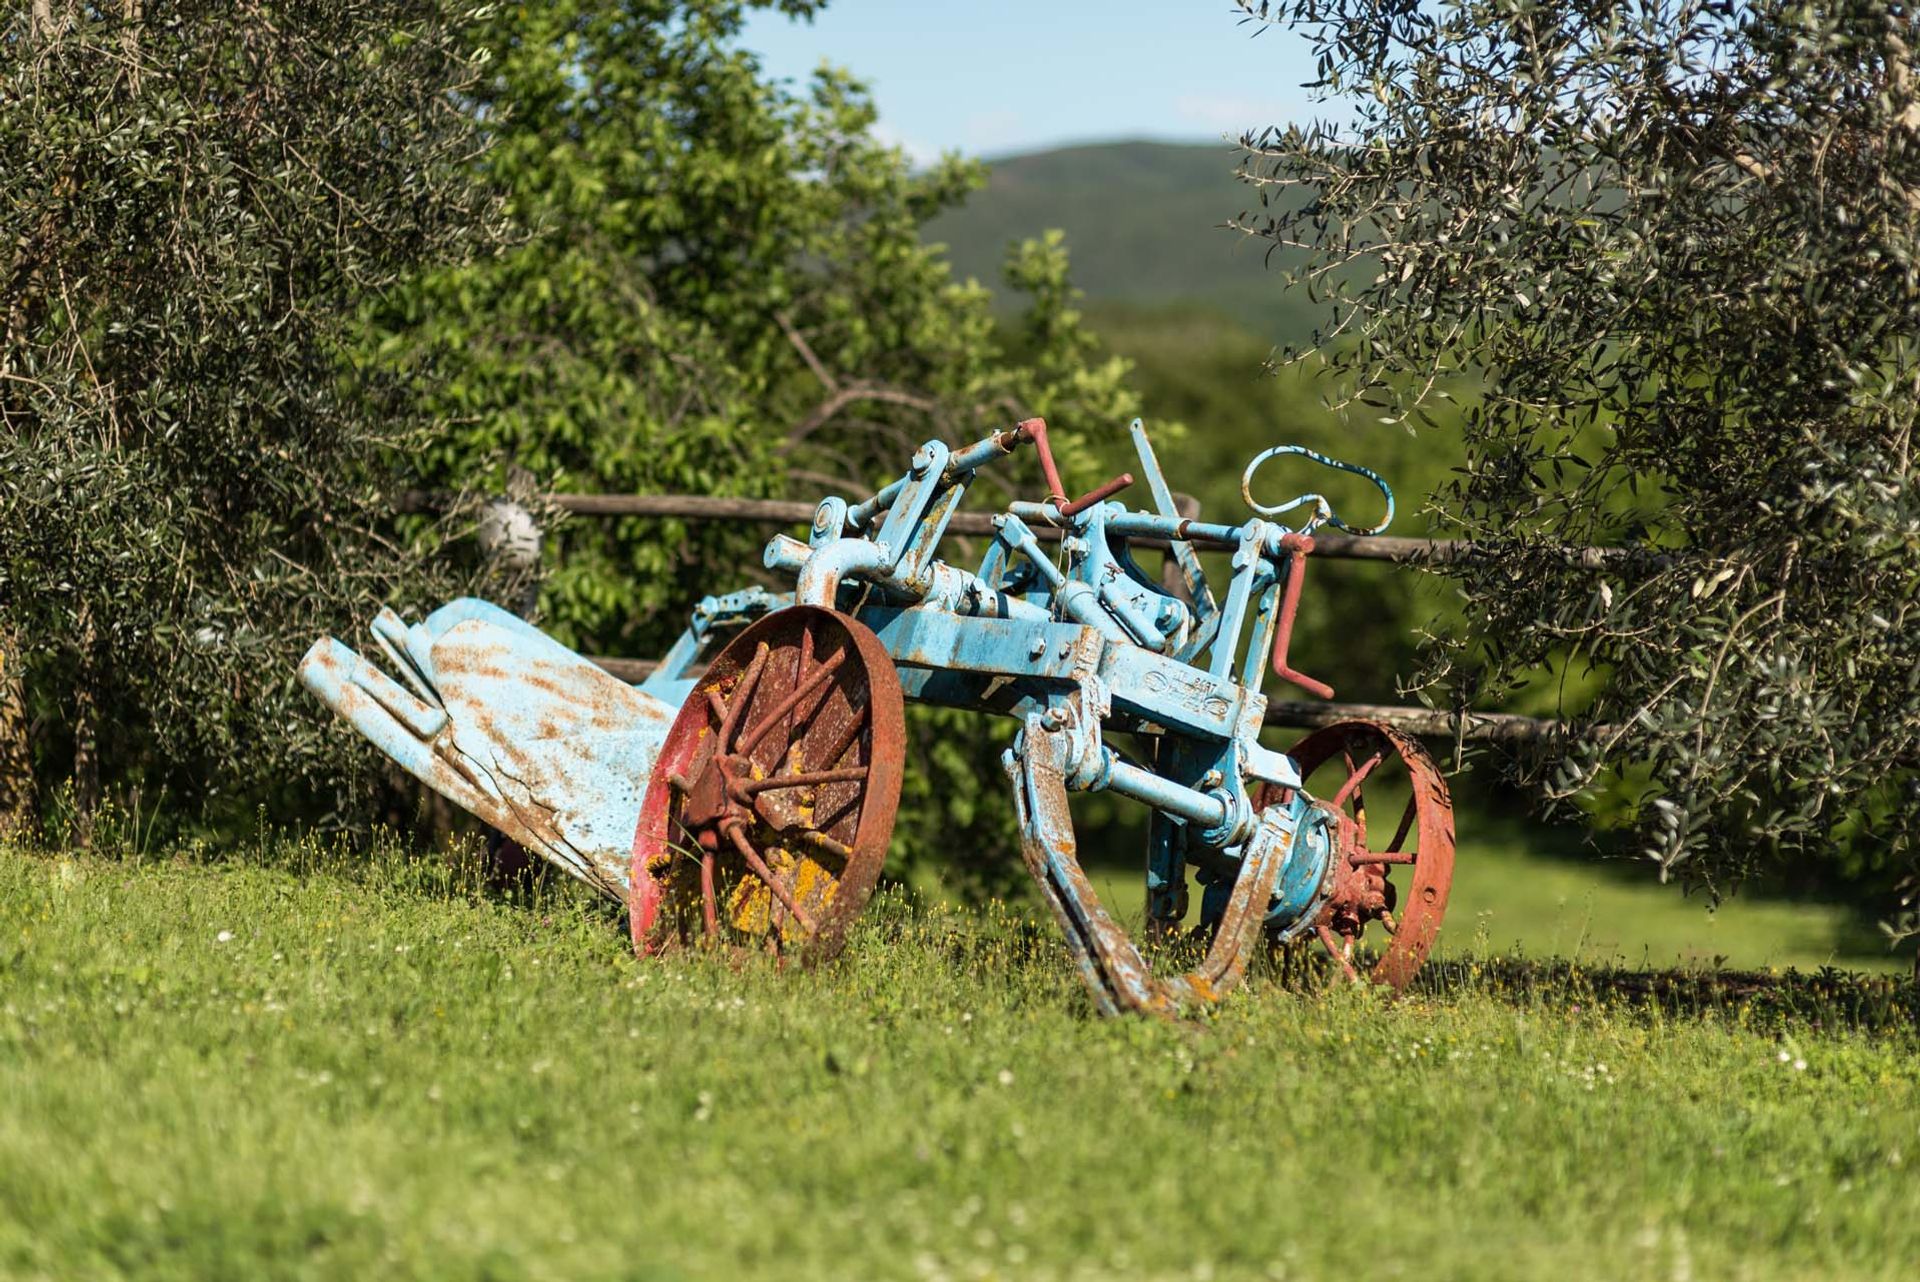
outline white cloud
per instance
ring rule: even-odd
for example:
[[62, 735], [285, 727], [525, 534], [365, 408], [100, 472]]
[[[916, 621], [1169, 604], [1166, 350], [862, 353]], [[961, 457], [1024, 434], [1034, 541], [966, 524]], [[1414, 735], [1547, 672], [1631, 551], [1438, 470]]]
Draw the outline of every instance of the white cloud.
[[1181, 122], [1237, 137], [1244, 131], [1257, 131], [1271, 125], [1284, 124], [1300, 115], [1301, 104], [1280, 99], [1251, 95], [1223, 93], [1180, 94], [1173, 102], [1174, 114]]
[[918, 139], [907, 136], [881, 121], [875, 124], [872, 130], [873, 137], [882, 144], [905, 152], [911, 164], [917, 168], [924, 168], [938, 160], [942, 149]]

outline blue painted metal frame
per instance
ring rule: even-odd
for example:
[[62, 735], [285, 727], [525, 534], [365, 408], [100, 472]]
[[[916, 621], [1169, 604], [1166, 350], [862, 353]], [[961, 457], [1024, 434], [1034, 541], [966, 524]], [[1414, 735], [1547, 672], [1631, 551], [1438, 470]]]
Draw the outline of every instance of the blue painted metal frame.
[[[1258, 927], [1286, 936], [1308, 929], [1329, 890], [1333, 843], [1327, 809], [1306, 794], [1292, 760], [1257, 743], [1266, 702], [1260, 688], [1300, 535], [1327, 521], [1347, 530], [1323, 496], [1312, 494], [1262, 511], [1274, 515], [1308, 503], [1314, 515], [1300, 531], [1260, 516], [1236, 526], [1182, 519], [1142, 425], [1130, 431], [1156, 510], [1132, 510], [1113, 500], [1068, 513], [1064, 502], [1016, 503], [994, 518], [995, 538], [975, 573], [940, 562], [934, 554], [978, 469], [1021, 444], [1018, 434], [998, 434], [958, 450], [931, 441], [917, 452], [907, 473], [859, 504], [832, 497], [821, 504], [807, 545], [782, 536], [768, 545], [766, 565], [796, 577], [795, 602], [840, 608], [870, 626], [898, 667], [903, 691], [910, 699], [1008, 714], [1022, 725], [1007, 756], [1027, 858], [1102, 1009], [1169, 1009], [1237, 978]], [[1187, 913], [1186, 870], [1191, 864], [1203, 886], [1202, 918], [1222, 941], [1201, 971], [1157, 980], [1102, 907], [1078, 864], [1065, 794], [1103, 789], [1150, 806], [1149, 922], [1168, 931]], [[1184, 599], [1138, 570], [1129, 547], [1136, 539], [1168, 540], [1185, 588]], [[1197, 555], [1202, 548], [1231, 553], [1231, 578], [1217, 601]], [[1369, 478], [1393, 507], [1391, 488], [1373, 473], [1291, 446], [1259, 455], [1242, 483], [1268, 458], [1292, 452]], [[1141, 735], [1153, 746], [1148, 764], [1131, 761], [1104, 742], [1109, 733]], [[1043, 522], [1063, 533], [1057, 558], [1045, 550], [1032, 527]], [[1284, 800], [1256, 814], [1251, 795], [1261, 784], [1277, 787]]]

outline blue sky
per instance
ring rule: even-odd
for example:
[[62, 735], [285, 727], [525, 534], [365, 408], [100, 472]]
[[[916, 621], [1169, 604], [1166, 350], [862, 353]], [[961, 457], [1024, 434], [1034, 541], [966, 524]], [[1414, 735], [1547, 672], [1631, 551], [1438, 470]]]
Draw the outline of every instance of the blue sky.
[[834, 0], [811, 25], [764, 12], [752, 16], [744, 38], [773, 76], [803, 79], [825, 60], [848, 69], [872, 86], [884, 137], [923, 161], [949, 148], [987, 157], [1074, 142], [1143, 138], [1180, 141], [1217, 141], [1245, 129], [1318, 115], [1301, 83], [1312, 78], [1313, 63], [1302, 37], [1274, 28], [1255, 38], [1231, 0], [1105, 0], [1098, 4], [1040, 0], [958, 0], [938, 5], [909, 0]]

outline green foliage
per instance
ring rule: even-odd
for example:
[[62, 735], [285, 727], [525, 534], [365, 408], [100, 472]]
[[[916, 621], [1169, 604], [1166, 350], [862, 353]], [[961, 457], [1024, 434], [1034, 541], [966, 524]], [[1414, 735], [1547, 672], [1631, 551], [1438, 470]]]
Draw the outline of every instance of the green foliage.
[[457, 15], [418, 0], [292, 0], [244, 7], [210, 3], [102, 7], [56, 2], [12, 7], [0, 31], [0, 514], [0, 635], [11, 632], [25, 650], [25, 695], [38, 723], [43, 773], [60, 777], [72, 761], [83, 808], [102, 786], [158, 785], [190, 800], [288, 786], [341, 757], [338, 740], [315, 743], [321, 711], [292, 687], [293, 664], [314, 635], [386, 598], [447, 591], [423, 578], [418, 551], [381, 533], [389, 500], [380, 459], [419, 429], [403, 388], [363, 377], [344, 360], [341, 340], [356, 301], [490, 236], [496, 220], [471, 176], [476, 130], [450, 103], [473, 79]]
[[[1468, 597], [1467, 625], [1430, 674], [1452, 701], [1499, 698], [1546, 673], [1593, 671], [1599, 678], [1561, 709], [1594, 727], [1543, 765], [1549, 796], [1569, 799], [1624, 786], [1646, 855], [1683, 880], [1722, 888], [1754, 869], [1840, 865], [1884, 887], [1920, 849], [1920, 629], [1920, 478], [1911, 443], [1920, 397], [1920, 101], [1910, 62], [1920, 27], [1909, 7], [1864, 0], [1828, 4], [1465, 0], [1436, 9], [1377, 0], [1241, 1], [1252, 17], [1303, 24], [1319, 53], [1320, 86], [1353, 104], [1352, 135], [1298, 127], [1246, 139], [1248, 180], [1288, 194], [1248, 228], [1277, 242], [1312, 245], [1311, 284], [1332, 301], [1347, 341], [1331, 356], [1349, 395], [1389, 418], [1418, 421], [1434, 397], [1460, 399], [1466, 462], [1445, 503], [1459, 530], [1493, 554], [1446, 567]], [[1566, 551], [1593, 544], [1620, 549], [1597, 561]]]
[[[837, 492], [857, 497], [900, 469], [921, 439], [972, 440], [1029, 412], [1065, 415], [1073, 428], [1115, 430], [1129, 410], [1115, 366], [1086, 367], [1087, 340], [1067, 304], [1063, 254], [1054, 243], [1021, 248], [1011, 266], [1015, 288], [1040, 292], [1028, 327], [1044, 335], [1026, 364], [1006, 360], [982, 288], [954, 281], [939, 255], [919, 242], [920, 225], [978, 184], [979, 166], [951, 157], [921, 173], [871, 136], [874, 111], [862, 87], [839, 71], [820, 71], [802, 94], [764, 78], [752, 54], [733, 42], [750, 5], [735, 0], [673, 0], [667, 3], [563, 3], [506, 10], [478, 35], [490, 74], [475, 96], [493, 143], [484, 165], [526, 232], [523, 244], [383, 300], [372, 315], [378, 351], [404, 369], [430, 362], [442, 389], [432, 403], [447, 427], [417, 461], [423, 482], [453, 487], [516, 465], [561, 490], [754, 496]], [[666, 643], [700, 594], [733, 584], [756, 562], [762, 531], [656, 521], [572, 522], [558, 531], [541, 597], [542, 622], [564, 641], [600, 653], [652, 653]]]
[[[561, 491], [860, 498], [901, 471], [921, 440], [971, 441], [1037, 413], [1063, 428], [1062, 465], [1085, 472], [1089, 434], [1120, 433], [1134, 409], [1122, 362], [1101, 357], [1073, 307], [1064, 249], [1056, 236], [1015, 247], [1006, 267], [1010, 287], [1032, 300], [1012, 334], [998, 331], [984, 287], [954, 280], [941, 254], [921, 241], [923, 224], [979, 184], [980, 167], [953, 156], [922, 172], [873, 137], [874, 110], [862, 86], [839, 71], [821, 70], [800, 92], [770, 80], [735, 39], [748, 9], [773, 7], [802, 16], [817, 6], [716, 0], [569, 1], [502, 11], [476, 38], [490, 73], [472, 95], [492, 142], [483, 167], [525, 232], [521, 244], [465, 267], [431, 274], [371, 308], [368, 347], [394, 370], [431, 370], [440, 390], [428, 402], [446, 427], [413, 461], [427, 488], [501, 483], [514, 467]], [[651, 657], [663, 651], [698, 597], [756, 579], [766, 529], [653, 520], [567, 521], [550, 538], [538, 621], [584, 653]], [[976, 813], [958, 799], [1000, 774], [991, 756], [1005, 729], [935, 714], [917, 719], [902, 849], [960, 846], [996, 867], [1012, 865], [1004, 807]]]
[[[1393, 1003], [1364, 992], [1287, 993], [1263, 978], [1210, 1019], [1182, 1025], [1089, 1019], [1064, 950], [1008, 917], [909, 911], [885, 896], [840, 963], [814, 971], [699, 955], [635, 963], [618, 922], [574, 898], [508, 905], [418, 864], [345, 865], [325, 849], [267, 847], [227, 866], [0, 855], [0, 1096], [0, 1274], [60, 1278], [964, 1278], [1381, 1277], [1598, 1282], [1641, 1277], [1906, 1279], [1920, 1250], [1912, 993], [1889, 980], [1782, 985], [1780, 1005], [1674, 981], [1675, 1001], [1639, 1008], [1604, 975], [1450, 965], [1430, 991]], [[1326, 1197], [1329, 1146], [1370, 1180], [1329, 1214], [1298, 1212]]]

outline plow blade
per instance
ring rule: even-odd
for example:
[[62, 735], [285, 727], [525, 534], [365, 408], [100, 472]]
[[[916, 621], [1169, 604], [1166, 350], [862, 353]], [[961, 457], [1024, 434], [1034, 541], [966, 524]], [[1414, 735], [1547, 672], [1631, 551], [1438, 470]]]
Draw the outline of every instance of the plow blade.
[[514, 841], [614, 899], [625, 901], [630, 880], [631, 853], [642, 798], [677, 707], [621, 682], [512, 614], [477, 599], [462, 599], [409, 626], [390, 610], [382, 610], [369, 630], [396, 678], [332, 637], [318, 640], [299, 665], [302, 683], [409, 773]]

